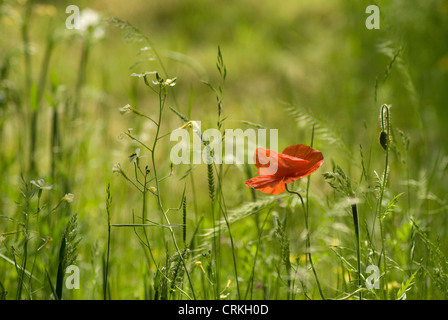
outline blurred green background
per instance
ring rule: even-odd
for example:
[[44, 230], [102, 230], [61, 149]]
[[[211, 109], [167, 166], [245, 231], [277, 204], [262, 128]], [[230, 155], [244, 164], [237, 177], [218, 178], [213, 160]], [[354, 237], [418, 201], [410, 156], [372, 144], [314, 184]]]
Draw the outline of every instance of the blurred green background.
[[[65, 219], [54, 223], [52, 250], [57, 253], [59, 236], [71, 212], [79, 213], [80, 233], [83, 238], [78, 259], [85, 276], [82, 285], [90, 290], [73, 293], [74, 297], [100, 298], [101, 262], [106, 234], [105, 188], [110, 181], [113, 198], [112, 220], [116, 223], [130, 223], [132, 209], [139, 207], [139, 197], [125, 181], [112, 173], [112, 166], [118, 162], [129, 172], [133, 170], [127, 159], [138, 145], [118, 136], [130, 128], [144, 141], [151, 141], [155, 128], [138, 117], [120, 114], [118, 109], [129, 103], [151, 117], [157, 113], [157, 100], [140, 79], [130, 74], [156, 70], [165, 74], [151, 49], [142, 50], [148, 43], [126, 40], [126, 32], [107, 22], [107, 18], [116, 17], [133, 25], [145, 35], [160, 55], [169, 77], [178, 77], [168, 104], [186, 115], [191, 104], [191, 120], [201, 120], [204, 129], [216, 126], [217, 110], [215, 94], [202, 82], [219, 83], [216, 59], [219, 45], [227, 70], [227, 77], [223, 87], [223, 113], [228, 128], [248, 128], [241, 120], [279, 130], [279, 151], [289, 145], [311, 142], [312, 124], [316, 125], [314, 147], [324, 153], [325, 163], [312, 182], [311, 190], [321, 201], [311, 224], [323, 233], [315, 236], [323, 247], [339, 235], [332, 227], [337, 217], [325, 215], [324, 205], [333, 192], [319, 174], [332, 169], [332, 160], [339, 164], [356, 182], [361, 179], [361, 145], [367, 172], [373, 180], [373, 171], [382, 172], [384, 155], [378, 141], [380, 131], [379, 110], [382, 104], [391, 104], [391, 119], [394, 132], [389, 185], [393, 194], [408, 191], [402, 215], [420, 217], [435, 239], [446, 239], [447, 187], [446, 183], [448, 128], [448, 0], [332, 1], [212, 1], [208, 0], [126, 1], [34, 1], [28, 20], [30, 48], [30, 82], [38, 86], [42, 72], [48, 35], [55, 37], [37, 120], [36, 169], [30, 170], [30, 137], [32, 93], [28, 94], [22, 30], [27, 6], [26, 1], [2, 0], [0, 4], [0, 64], [1, 69], [0, 116], [0, 215], [10, 217], [20, 212], [15, 202], [20, 202], [21, 174], [26, 181], [45, 178], [54, 188], [44, 194], [49, 208], [68, 192], [75, 194], [74, 202], [63, 206]], [[144, 289], [137, 274], [143, 274], [139, 245], [131, 230], [114, 230], [112, 284], [113, 297], [140, 298]], [[98, 38], [65, 28], [67, 5], [93, 9], [103, 20], [96, 27]], [[243, 184], [247, 177], [243, 167], [230, 166], [223, 181], [230, 209], [252, 200], [252, 192]], [[209, 209], [205, 166], [201, 165], [194, 172], [198, 195], [187, 188], [188, 206], [199, 211], [192, 214], [192, 222]], [[178, 181], [189, 166], [174, 167], [174, 176], [162, 184], [167, 207], [177, 207], [185, 183]], [[369, 30], [365, 27], [366, 7], [374, 3], [380, 7], [380, 30]], [[61, 103], [56, 107], [60, 122], [59, 150], [52, 150], [53, 101], [59, 97]], [[170, 172], [168, 156], [173, 143], [166, 137], [157, 156], [162, 172]], [[164, 115], [165, 133], [180, 126], [184, 123], [167, 108]], [[241, 234], [239, 248], [257, 236], [243, 233], [252, 225], [244, 222], [235, 227], [234, 238]], [[10, 264], [0, 260], [0, 280], [7, 285], [15, 282]], [[69, 107], [76, 98], [79, 103], [79, 113], [73, 117]], [[0, 232], [12, 231], [13, 226], [4, 220], [0, 223]], [[329, 269], [331, 256], [329, 252], [320, 259]], [[57, 161], [52, 170], [51, 155], [55, 152]], [[409, 138], [409, 150], [405, 148], [402, 137]], [[172, 218], [180, 221], [180, 214]]]

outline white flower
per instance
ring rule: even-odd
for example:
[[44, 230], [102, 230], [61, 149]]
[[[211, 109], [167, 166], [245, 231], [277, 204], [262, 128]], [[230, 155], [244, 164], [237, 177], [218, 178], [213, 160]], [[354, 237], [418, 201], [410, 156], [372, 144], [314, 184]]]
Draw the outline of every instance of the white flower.
[[157, 81], [152, 80], [152, 83], [155, 85], [161, 85], [165, 87], [170, 86], [174, 86], [176, 83], [177, 77], [170, 79], [163, 80], [165, 79], [159, 78], [158, 77]]
[[177, 83], [174, 82], [176, 82], [176, 78], [172, 78], [174, 79], [166, 79], [164, 83], [162, 83], [166, 86], [173, 86]]
[[104, 29], [100, 26], [101, 20], [100, 15], [95, 11], [89, 8], [85, 8], [87, 9], [82, 10], [80, 14], [79, 21], [79, 30], [84, 34], [92, 30], [92, 34], [95, 39], [99, 39], [103, 37], [105, 32], [104, 33]]
[[36, 180], [31, 180], [30, 183], [34, 185], [41, 190], [50, 190], [52, 189], [52, 185], [48, 186], [45, 186], [45, 181], [44, 179], [40, 179], [36, 181], [38, 182], [34, 181]]
[[131, 107], [128, 103], [126, 106], [119, 108], [120, 113], [122, 114], [126, 114], [132, 112], [132, 105]]
[[138, 147], [135, 151], [135, 153], [130, 156], [129, 157], [129, 161], [132, 162], [136, 162], [136, 163], [138, 162], [140, 158], [146, 157], [148, 156], [147, 154], [143, 155], [140, 155], [141, 151], [140, 147], [139, 149]]
[[61, 201], [65, 201], [69, 203], [71, 203], [74, 199], [74, 195], [71, 193], [67, 193], [61, 200]]
[[121, 174], [122, 172], [122, 171], [120, 163], [117, 163], [113, 166], [112, 171], [114, 173]]

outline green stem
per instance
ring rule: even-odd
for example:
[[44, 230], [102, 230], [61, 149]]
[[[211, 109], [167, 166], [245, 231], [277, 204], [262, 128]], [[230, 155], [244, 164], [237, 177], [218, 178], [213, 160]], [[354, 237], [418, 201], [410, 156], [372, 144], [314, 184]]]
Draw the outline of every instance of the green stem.
[[[236, 261], [236, 256], [234, 243], [231, 231], [230, 224], [229, 220], [228, 219], [227, 212], [224, 200], [224, 195], [222, 191], [222, 184], [221, 186], [222, 179], [221, 174], [222, 176], [222, 170], [220, 170], [219, 179], [219, 193], [220, 195], [219, 200], [223, 202], [223, 206], [224, 208], [221, 207], [222, 213], [226, 223], [227, 228], [229, 233], [229, 237], [231, 242], [232, 256], [236, 282], [237, 288], [238, 299], [241, 300], [238, 271]], [[220, 223], [220, 227], [221, 229], [221, 225]]]
[[[380, 195], [378, 205], [378, 214], [380, 226], [381, 239], [382, 247], [382, 256], [384, 273], [385, 291], [385, 299], [388, 300], [388, 274], [387, 259], [385, 243], [385, 238], [383, 222], [382, 213], [382, 203], [384, 196], [385, 187], [387, 183], [388, 174], [389, 166], [389, 157], [390, 135], [390, 121], [389, 106], [385, 105], [382, 105], [381, 110], [381, 119], [382, 131], [386, 133], [385, 154], [385, 167], [380, 190]], [[383, 119], [385, 115], [386, 119]]]
[[159, 112], [157, 124], [156, 128], [156, 132], [154, 140], [151, 154], [152, 158], [153, 170], [156, 185], [157, 193], [157, 202], [160, 210], [164, 218], [168, 225], [168, 228], [177, 252], [181, 260], [187, 276], [194, 299], [196, 299], [196, 297], [190, 275], [183, 256], [180, 250], [175, 237], [171, 224], [165, 211], [162, 204], [161, 197], [158, 174], [157, 173], [157, 168], [155, 160], [155, 150], [157, 143], [160, 129], [162, 114], [163, 109], [166, 98], [166, 94], [161, 84], [159, 87]]
[[[360, 244], [359, 225], [359, 221], [358, 216], [357, 205], [356, 204], [352, 204], [352, 212], [356, 237], [357, 243], [356, 242], [357, 258], [358, 279], [358, 286], [359, 290], [361, 287], [361, 271], [360, 250]], [[359, 299], [362, 300], [362, 291], [360, 290], [359, 293]]]
[[39, 190], [37, 203], [36, 216], [37, 241], [36, 250], [35, 250], [33, 262], [30, 274], [29, 283], [30, 298], [32, 299], [32, 288], [31, 290], [32, 282], [31, 284], [32, 276], [33, 274], [39, 249], [40, 235], [39, 217], [40, 209], [40, 202], [42, 190]]
[[[220, 261], [219, 246], [220, 230], [217, 236], [216, 229], [216, 222], [215, 213], [216, 209], [215, 202], [216, 201], [215, 196], [215, 189], [214, 180], [213, 165], [208, 163], [207, 168], [207, 175], [209, 191], [209, 195], [211, 202], [211, 212], [213, 232], [213, 236], [212, 249], [214, 257], [214, 265], [215, 273], [214, 275], [215, 299], [219, 299], [220, 291], [220, 275], [219, 271], [220, 271], [219, 265]], [[205, 148], [208, 148], [207, 144]]]
[[312, 269], [318, 288], [320, 295], [323, 300], [325, 300], [316, 271], [312, 260], [312, 257], [310, 249], [310, 234], [309, 229], [308, 212], [304, 203], [303, 197], [297, 192], [289, 190], [286, 183], [285, 182], [285, 187], [288, 193], [296, 194], [300, 199], [304, 213], [305, 220], [306, 234], [306, 253]]
[[81, 91], [85, 83], [86, 79], [87, 62], [88, 60], [90, 50], [91, 36], [89, 32], [83, 42], [83, 45], [78, 70], [78, 76], [76, 84], [73, 105], [73, 118], [76, 118], [79, 114], [79, 106], [81, 98]]
[[248, 298], [252, 300], [253, 287], [253, 283], [255, 274], [255, 270], [258, 253], [260, 247], [262, 235], [263, 230], [266, 223], [271, 212], [271, 210], [269, 210], [261, 227], [261, 229], [259, 229], [259, 233], [257, 246], [255, 254], [251, 273], [248, 283], [248, 287], [247, 287], [245, 295], [245, 299], [246, 299], [249, 292], [250, 292], [250, 297]]
[[48, 35], [47, 43], [42, 63], [39, 81], [38, 83], [35, 100], [31, 105], [32, 109], [31, 119], [30, 144], [30, 169], [31, 175], [37, 174], [36, 155], [35, 156], [36, 151], [38, 131], [38, 111], [44, 94], [49, 65], [54, 45], [54, 38], [51, 29]]
[[104, 286], [103, 285], [104, 291], [103, 295], [105, 301], [107, 298], [108, 278], [109, 267], [110, 251], [111, 233], [111, 229], [110, 208], [112, 200], [112, 199], [110, 191], [110, 184], [109, 182], [107, 189], [107, 194], [106, 207], [108, 223], [108, 232], [107, 245], [106, 260]]

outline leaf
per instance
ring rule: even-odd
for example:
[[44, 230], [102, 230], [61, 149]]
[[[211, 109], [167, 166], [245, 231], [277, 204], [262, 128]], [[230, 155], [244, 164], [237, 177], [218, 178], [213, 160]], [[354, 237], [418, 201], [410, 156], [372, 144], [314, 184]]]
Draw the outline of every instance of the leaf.
[[63, 236], [59, 252], [59, 258], [57, 274], [56, 283], [56, 289], [55, 294], [56, 292], [55, 299], [57, 300], [61, 300], [62, 298], [63, 287], [64, 271], [64, 262], [63, 264], [64, 258], [66, 241], [65, 236]]
[[389, 201], [386, 209], [381, 217], [381, 219], [385, 219], [391, 212], [392, 214], [394, 210], [398, 201], [398, 199], [405, 193], [401, 193], [397, 195], [390, 201]]
[[189, 122], [190, 120], [184, 115], [180, 112], [174, 108], [170, 106], [169, 105], [169, 109], [174, 113], [182, 120], [185, 122]]
[[414, 229], [416, 233], [424, 243], [429, 253], [430, 260], [435, 264], [429, 269], [426, 262], [426, 266], [422, 264], [421, 265], [428, 273], [432, 281], [440, 290], [447, 298], [448, 294], [446, 289], [448, 286], [448, 261], [445, 255], [440, 248], [440, 244], [436, 244], [431, 241], [428, 237], [427, 233], [422, 230], [415, 221], [411, 218]]
[[135, 73], [133, 73], [130, 75], [133, 77], [140, 77], [138, 78], [146, 77], [146, 76], [151, 74], [155, 74], [158, 72], [154, 71], [147, 71], [141, 74]]
[[349, 177], [345, 173], [339, 165], [333, 165], [333, 172], [326, 172], [322, 174], [327, 183], [336, 191], [341, 193], [345, 196], [349, 197], [353, 197], [354, 193], [351, 186], [351, 182]]
[[51, 278], [47, 269], [45, 269], [46, 275], [46, 277], [49, 283], [49, 285], [54, 297], [55, 297], [56, 300], [57, 298], [57, 294], [53, 284], [51, 280]]
[[138, 29], [128, 22], [115, 17], [105, 20], [109, 23], [122, 30], [123, 30], [125, 39], [130, 42], [140, 42], [147, 41], [148, 43], [148, 38], [141, 33]]
[[397, 293], [397, 299], [400, 300], [406, 300], [407, 298], [406, 292], [409, 291], [412, 287], [414, 283], [414, 278], [415, 276], [419, 270], [416, 270], [408, 279], [406, 282], [401, 284], [401, 287]]
[[[243, 204], [239, 207], [231, 211], [228, 216], [228, 221], [229, 225], [248, 217], [258, 213], [266, 209], [266, 210], [278, 205], [281, 200], [278, 196], [272, 196], [264, 199], [246, 203]], [[206, 229], [204, 236], [209, 237], [213, 235], [218, 229], [222, 232], [228, 229], [226, 220], [224, 218], [216, 222], [215, 228]], [[286, 197], [289, 195], [285, 195], [281, 197]]]
[[77, 214], [72, 215], [68, 223], [65, 231], [63, 235], [59, 252], [59, 257], [57, 274], [56, 285], [56, 294], [55, 298], [58, 300], [62, 299], [63, 286], [63, 282], [66, 268], [71, 265], [75, 263], [77, 257], [77, 253], [76, 253], [78, 245], [81, 239], [78, 238], [77, 223]]
[[8, 292], [5, 289], [2, 282], [0, 280], [0, 300], [6, 300], [6, 296]]
[[191, 174], [191, 172], [199, 165], [195, 165], [195, 166], [190, 167], [179, 180], [180, 181], [184, 179], [189, 175]]

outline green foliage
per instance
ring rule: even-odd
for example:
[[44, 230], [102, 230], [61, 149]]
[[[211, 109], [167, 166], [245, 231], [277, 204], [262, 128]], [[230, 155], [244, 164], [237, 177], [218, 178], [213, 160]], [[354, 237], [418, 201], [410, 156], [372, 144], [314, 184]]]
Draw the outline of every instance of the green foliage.
[[391, 198], [393, 199], [389, 201], [385, 210], [380, 218], [383, 219], [387, 218], [388, 216], [389, 215], [393, 213], [395, 208], [397, 205], [399, 198], [405, 193], [401, 193]]
[[[0, 299], [321, 299], [320, 285], [328, 299], [448, 299], [448, 275], [447, 187], [448, 97], [448, 44], [448, 19], [446, 1], [380, 0], [381, 30], [367, 30], [364, 25], [366, 3], [355, 1], [286, 1], [280, 5], [269, 1], [243, 1], [234, 7], [225, 2], [178, 0], [163, 2], [139, 1], [134, 5], [114, 0], [106, 7], [99, 1], [88, 2], [101, 18], [85, 31], [65, 28], [65, 6], [63, 2], [0, 1], [0, 43]], [[254, 164], [170, 164], [170, 133], [181, 126], [191, 131], [192, 121], [201, 121], [204, 128], [278, 129], [278, 149], [303, 142], [323, 152], [325, 162], [308, 182], [301, 179], [287, 187], [304, 195], [311, 240], [304, 241], [306, 229], [300, 199], [286, 194], [266, 195], [245, 185], [244, 180], [255, 176]], [[81, 290], [66, 290], [64, 281], [66, 266], [79, 263]], [[380, 289], [365, 289], [368, 265], [379, 266], [381, 273]], [[45, 178], [53, 187], [50, 193], [28, 183]], [[313, 280], [313, 268], [319, 274], [320, 286]], [[316, 266], [310, 269], [309, 248]], [[95, 30], [102, 29], [103, 37], [96, 39]], [[109, 183], [105, 202], [103, 187]], [[200, 136], [204, 148], [208, 143]]]
[[409, 277], [407, 281], [402, 283], [400, 288], [397, 293], [397, 300], [406, 300], [407, 298], [407, 292], [413, 288], [411, 287], [415, 284], [414, 279], [415, 276], [419, 270], [417, 270]]
[[327, 183], [336, 191], [347, 197], [353, 197], [354, 195], [352, 188], [350, 179], [345, 173], [339, 165], [333, 164], [333, 172], [326, 172], [322, 174]]
[[61, 300], [64, 286], [63, 282], [65, 273], [67, 268], [75, 263], [78, 255], [77, 251], [79, 243], [81, 239], [78, 235], [78, 224], [77, 213], [73, 214], [68, 222], [62, 237], [61, 245], [59, 251], [59, 260], [57, 273], [56, 288], [56, 299]]

